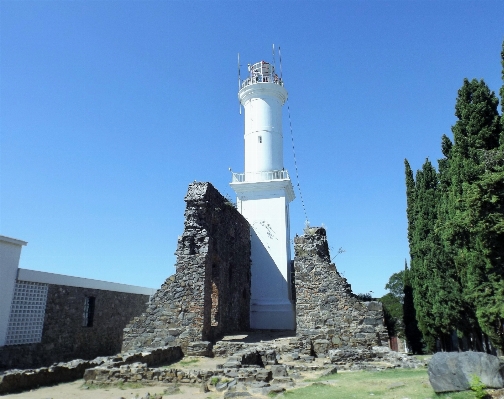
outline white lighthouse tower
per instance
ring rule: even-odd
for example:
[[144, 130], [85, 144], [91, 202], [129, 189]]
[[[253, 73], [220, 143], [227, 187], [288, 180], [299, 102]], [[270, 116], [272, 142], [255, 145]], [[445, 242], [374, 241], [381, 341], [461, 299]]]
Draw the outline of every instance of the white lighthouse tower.
[[292, 301], [291, 274], [289, 203], [294, 200], [295, 196], [291, 181], [283, 163], [282, 107], [288, 97], [282, 81], [276, 74], [273, 65], [264, 61], [248, 66], [249, 75], [242, 83], [238, 94], [239, 100], [245, 111], [245, 173], [233, 173], [231, 186], [237, 195], [237, 209], [251, 224], [252, 269], [250, 323], [253, 329], [295, 329], [295, 313]]

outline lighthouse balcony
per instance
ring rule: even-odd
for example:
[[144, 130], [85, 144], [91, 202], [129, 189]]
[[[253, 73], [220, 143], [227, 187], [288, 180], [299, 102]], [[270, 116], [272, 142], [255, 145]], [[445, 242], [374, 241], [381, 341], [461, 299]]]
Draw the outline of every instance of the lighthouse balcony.
[[289, 175], [287, 170], [276, 170], [272, 171], [258, 172], [236, 173], [232, 173], [232, 183], [255, 182], [259, 182], [281, 180], [286, 180], [290, 179]]
[[240, 89], [250, 85], [258, 83], [273, 83], [278, 85], [283, 86], [283, 82], [281, 78], [275, 72], [275, 67], [271, 64], [265, 61], [261, 61], [249, 66], [248, 67], [249, 76], [241, 82]]
[[276, 75], [272, 76], [263, 75], [259, 75], [257, 76], [253, 76], [246, 79], [241, 82], [241, 88], [243, 88], [250, 85], [258, 83], [273, 83], [282, 86], [284, 85], [283, 81]]

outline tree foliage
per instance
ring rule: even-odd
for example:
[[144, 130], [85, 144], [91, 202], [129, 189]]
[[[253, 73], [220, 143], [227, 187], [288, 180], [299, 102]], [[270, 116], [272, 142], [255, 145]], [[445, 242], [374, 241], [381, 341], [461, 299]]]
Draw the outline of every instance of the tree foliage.
[[403, 302], [404, 294], [404, 270], [393, 274], [389, 279], [389, 280], [385, 286], [385, 289], [387, 289], [393, 297], [397, 299], [400, 304], [404, 303]]
[[403, 312], [402, 303], [404, 294], [403, 290], [404, 282], [404, 271], [395, 273], [390, 277], [388, 283], [386, 284], [385, 289], [389, 290], [389, 293], [380, 298], [380, 302], [383, 304], [385, 323], [390, 337], [396, 336], [403, 337], [404, 335]]
[[404, 285], [403, 314], [404, 334], [409, 347], [414, 354], [422, 354], [424, 345], [423, 338], [421, 331], [419, 330], [413, 298], [413, 290], [411, 282], [411, 273], [406, 264], [405, 263], [404, 278]]
[[[455, 104], [456, 122], [452, 128], [453, 141], [443, 134], [440, 147], [445, 158], [439, 159], [437, 171], [428, 159], [414, 177], [407, 159], [405, 163], [408, 230], [411, 258], [410, 269], [407, 278], [412, 290], [414, 307], [419, 328], [429, 349], [434, 349], [435, 343], [440, 342], [443, 349], [450, 350], [450, 334], [456, 330], [459, 336], [467, 337], [471, 347], [477, 350], [484, 350], [481, 340], [482, 333], [489, 337], [494, 346], [504, 349], [504, 138], [503, 119], [498, 112], [499, 100], [483, 80], [464, 80]], [[501, 54], [504, 80], [504, 42]], [[504, 83], [499, 93], [504, 97]]]

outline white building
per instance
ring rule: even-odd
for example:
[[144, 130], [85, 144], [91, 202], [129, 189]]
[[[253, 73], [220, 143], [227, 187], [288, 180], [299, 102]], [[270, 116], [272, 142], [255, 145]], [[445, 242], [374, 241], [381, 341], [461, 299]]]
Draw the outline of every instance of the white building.
[[150, 296], [154, 295], [155, 289], [31, 270], [19, 268], [21, 249], [27, 242], [0, 235], [0, 368], [27, 367], [36, 367], [75, 358], [92, 358], [98, 356], [111, 355], [120, 351], [122, 340], [122, 330], [132, 318], [141, 314], [145, 309]]
[[287, 91], [283, 86], [283, 82], [275, 73], [273, 65], [262, 61], [248, 67], [250, 76], [241, 83], [238, 97], [245, 110], [245, 173], [233, 173], [231, 186], [237, 195], [237, 209], [251, 224], [252, 266], [251, 301], [250, 319], [252, 329], [295, 329], [295, 311], [291, 296], [291, 268], [289, 204], [295, 197], [291, 181], [283, 163], [282, 107], [287, 98]]

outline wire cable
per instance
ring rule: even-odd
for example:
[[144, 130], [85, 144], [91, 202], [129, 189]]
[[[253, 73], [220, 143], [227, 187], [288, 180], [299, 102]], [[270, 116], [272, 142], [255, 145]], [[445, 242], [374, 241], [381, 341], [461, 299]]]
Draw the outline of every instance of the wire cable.
[[[305, 217], [305, 222], [309, 226], [309, 221], [304, 200], [302, 193], [299, 176], [299, 172], [298, 168], [295, 148], [294, 141], [293, 131], [291, 117], [290, 107], [289, 103], [289, 99], [287, 98], [287, 104], [289, 124], [293, 154], [295, 168], [296, 176], [296, 183]], [[282, 80], [282, 68], [281, 51], [279, 45], [278, 50], [280, 69], [280, 75]]]

